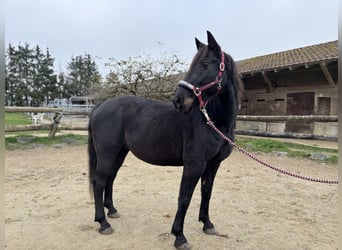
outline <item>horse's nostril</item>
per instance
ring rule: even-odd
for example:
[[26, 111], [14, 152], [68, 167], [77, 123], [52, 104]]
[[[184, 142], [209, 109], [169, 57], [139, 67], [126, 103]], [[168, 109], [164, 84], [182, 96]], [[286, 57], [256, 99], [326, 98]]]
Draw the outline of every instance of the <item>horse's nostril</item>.
[[173, 103], [176, 109], [180, 109], [181, 105], [181, 101], [180, 97], [176, 97], [173, 99]]

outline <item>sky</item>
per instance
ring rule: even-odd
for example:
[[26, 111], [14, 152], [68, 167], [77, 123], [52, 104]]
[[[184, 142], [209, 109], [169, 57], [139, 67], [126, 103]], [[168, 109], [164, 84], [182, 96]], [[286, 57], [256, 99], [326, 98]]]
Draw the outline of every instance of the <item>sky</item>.
[[71, 61], [71, 57], [89, 53], [95, 60], [100, 71], [103, 75], [109, 72], [105, 65], [110, 57], [119, 60], [143, 54], [157, 57], [162, 52], [179, 54], [188, 64], [196, 52], [195, 37], [207, 44], [206, 30], [210, 30], [223, 50], [231, 55], [236, 61], [249, 58], [334, 40], [338, 40], [338, 0], [186, 0], [82, 0], [5, 0], [5, 43], [15, 45], [29, 43], [32, 47], [38, 44], [42, 48], [48, 47], [51, 54], [55, 59], [55, 71], [66, 71], [67, 64]]

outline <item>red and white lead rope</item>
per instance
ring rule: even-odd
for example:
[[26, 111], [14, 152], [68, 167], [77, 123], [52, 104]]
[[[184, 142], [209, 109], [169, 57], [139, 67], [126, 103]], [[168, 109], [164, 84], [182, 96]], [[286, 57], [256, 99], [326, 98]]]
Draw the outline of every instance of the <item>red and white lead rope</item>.
[[202, 109], [201, 108], [202, 114], [203, 113], [207, 120], [207, 124], [212, 128], [225, 140], [232, 146], [249, 157], [253, 159], [263, 165], [271, 169], [283, 174], [297, 178], [313, 182], [323, 183], [330, 184], [339, 184], [338, 180], [329, 180], [313, 178], [299, 175], [299, 174], [292, 173], [282, 169], [276, 167], [268, 163], [261, 160], [254, 155], [239, 146], [221, 132], [214, 124], [209, 117], [205, 109], [206, 108]]

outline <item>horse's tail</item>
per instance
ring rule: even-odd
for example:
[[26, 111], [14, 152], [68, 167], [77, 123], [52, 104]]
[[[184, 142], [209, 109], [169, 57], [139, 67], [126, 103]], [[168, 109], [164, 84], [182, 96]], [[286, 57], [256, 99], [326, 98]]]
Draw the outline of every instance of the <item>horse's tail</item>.
[[89, 120], [88, 131], [88, 150], [89, 164], [89, 168], [88, 172], [89, 176], [89, 188], [90, 196], [93, 197], [92, 192], [93, 194], [93, 182], [95, 175], [96, 166], [97, 162], [97, 158], [95, 148], [93, 139], [92, 128]]
[[97, 163], [97, 156], [94, 143], [93, 132], [93, 128], [91, 125], [91, 118], [95, 109], [101, 104], [99, 104], [94, 107], [90, 116], [89, 122], [88, 125], [88, 147], [89, 167], [88, 171], [89, 179], [89, 188], [90, 196], [93, 197], [93, 183], [95, 176], [96, 167]]

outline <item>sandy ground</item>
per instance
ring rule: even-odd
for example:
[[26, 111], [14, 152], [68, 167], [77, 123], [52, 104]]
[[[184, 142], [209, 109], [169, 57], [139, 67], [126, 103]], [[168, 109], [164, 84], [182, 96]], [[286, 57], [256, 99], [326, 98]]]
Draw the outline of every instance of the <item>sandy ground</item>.
[[[98, 233], [98, 224], [94, 222], [94, 206], [88, 191], [87, 161], [86, 146], [59, 148], [41, 148], [23, 151], [19, 150], [6, 152], [5, 215], [5, 249], [173, 249], [174, 237], [169, 233], [177, 206], [178, 191], [182, 168], [151, 166], [139, 160], [132, 155], [128, 155], [118, 175], [115, 185], [115, 203], [121, 215], [120, 219], [109, 219], [115, 233], [106, 237]], [[202, 233], [202, 224], [197, 221], [200, 199], [198, 186], [195, 192], [185, 220], [185, 234], [194, 249], [337, 249], [337, 185], [321, 184], [313, 183], [281, 175], [256, 163], [235, 151], [231, 157], [222, 163], [215, 182], [211, 204], [211, 218], [219, 232], [228, 237], [209, 236]], [[337, 179], [337, 166], [326, 165], [307, 160], [301, 160], [271, 155], [258, 155], [263, 159], [289, 170], [314, 177]]]

